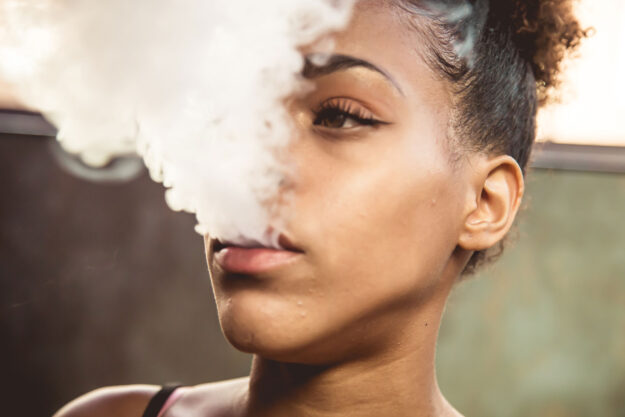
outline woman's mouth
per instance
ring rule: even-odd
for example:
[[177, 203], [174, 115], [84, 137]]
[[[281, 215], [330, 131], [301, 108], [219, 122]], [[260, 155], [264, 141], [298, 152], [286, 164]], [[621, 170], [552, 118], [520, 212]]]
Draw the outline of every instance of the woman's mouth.
[[292, 245], [288, 239], [280, 234], [279, 243], [282, 249], [278, 249], [259, 246], [251, 247], [236, 246], [227, 242], [222, 242], [218, 240], [213, 240], [213, 247], [214, 259], [220, 267], [227, 272], [239, 274], [256, 274], [268, 271], [292, 262], [304, 252]]

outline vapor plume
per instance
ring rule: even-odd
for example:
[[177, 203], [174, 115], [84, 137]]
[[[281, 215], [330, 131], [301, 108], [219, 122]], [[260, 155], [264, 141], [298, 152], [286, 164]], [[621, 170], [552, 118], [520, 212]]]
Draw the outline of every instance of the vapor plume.
[[300, 73], [304, 61], [297, 48], [344, 26], [348, 20], [352, 5], [350, 0], [210, 0], [3, 0], [0, 4], [0, 75], [14, 86], [21, 100], [30, 107], [38, 109], [59, 129], [58, 139], [66, 150], [80, 155], [85, 162], [95, 166], [103, 166], [116, 156], [137, 153], [142, 156], [153, 178], [165, 184], [167, 201], [173, 209], [196, 212], [199, 232], [237, 243], [276, 246], [281, 224], [275, 202], [287, 168], [276, 156], [291, 140], [291, 124], [283, 104], [284, 98], [303, 88]]

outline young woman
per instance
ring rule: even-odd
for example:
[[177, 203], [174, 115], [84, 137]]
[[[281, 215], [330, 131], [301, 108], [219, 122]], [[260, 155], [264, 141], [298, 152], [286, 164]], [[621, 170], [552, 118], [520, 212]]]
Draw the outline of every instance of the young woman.
[[[56, 416], [165, 416], [284, 417], [325, 416], [460, 416], [439, 391], [434, 365], [437, 334], [448, 295], [460, 276], [473, 270], [504, 237], [514, 221], [524, 190], [524, 172], [534, 138], [536, 110], [556, 83], [559, 64], [566, 51], [576, 46], [583, 34], [573, 16], [570, 2], [553, 0], [403, 1], [361, 0], [348, 27], [336, 35], [335, 53], [323, 62], [309, 59], [302, 74], [316, 84], [313, 92], [289, 102], [298, 135], [288, 153], [299, 169], [292, 185], [294, 211], [280, 240], [285, 250], [240, 248], [206, 237], [206, 255], [224, 335], [237, 349], [255, 354], [249, 378], [167, 390], [154, 386], [134, 386], [99, 389], [68, 404]], [[302, 52], [309, 57], [317, 52], [313, 45]]]

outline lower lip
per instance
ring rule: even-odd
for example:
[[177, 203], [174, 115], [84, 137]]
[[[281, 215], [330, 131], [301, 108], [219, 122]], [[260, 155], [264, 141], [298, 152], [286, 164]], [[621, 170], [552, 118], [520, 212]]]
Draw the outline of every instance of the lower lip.
[[227, 247], [214, 254], [214, 260], [225, 270], [232, 273], [247, 274], [261, 273], [287, 264], [291, 262], [302, 253], [297, 252], [264, 248], [251, 248]]

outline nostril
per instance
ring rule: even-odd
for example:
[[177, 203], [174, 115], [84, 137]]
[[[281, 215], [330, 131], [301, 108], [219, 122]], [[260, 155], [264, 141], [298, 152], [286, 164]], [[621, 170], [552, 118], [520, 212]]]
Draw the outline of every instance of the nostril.
[[226, 247], [226, 245], [220, 241], [216, 239], [213, 242], [213, 247], [212, 245], [213, 253], [216, 253], [220, 251]]

